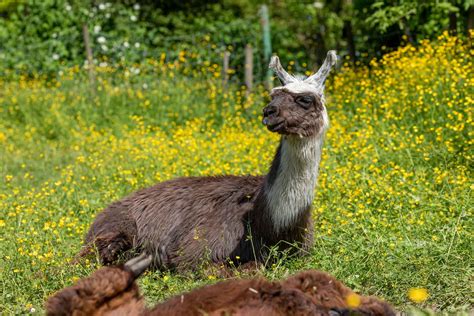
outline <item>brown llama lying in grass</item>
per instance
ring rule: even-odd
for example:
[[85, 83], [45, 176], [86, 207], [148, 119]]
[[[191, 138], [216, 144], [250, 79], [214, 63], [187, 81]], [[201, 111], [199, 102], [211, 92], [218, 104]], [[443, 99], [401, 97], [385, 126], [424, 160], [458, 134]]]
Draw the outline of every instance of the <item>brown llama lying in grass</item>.
[[[104, 267], [95, 272], [92, 276], [81, 280], [71, 287], [66, 288], [49, 298], [46, 304], [47, 315], [185, 315], [322, 315], [395, 315], [394, 311], [388, 303], [372, 297], [359, 296], [336, 279], [324, 272], [312, 270], [299, 273], [281, 282], [271, 282], [263, 278], [236, 280], [230, 280], [207, 286], [174, 297], [150, 309], [146, 307], [135, 281], [151, 262], [151, 257], [142, 256], [128, 261], [125, 265]], [[351, 298], [354, 302], [349, 306]]]
[[77, 260], [92, 253], [97, 249], [99, 258], [104, 265], [113, 264], [130, 253], [147, 252], [153, 255], [153, 267], [159, 269], [186, 269], [195, 267], [207, 257], [214, 263], [222, 263], [230, 260], [236, 264], [243, 264], [253, 261], [265, 262], [269, 255], [268, 249], [276, 247], [280, 250], [310, 249], [313, 241], [313, 221], [311, 215], [311, 208], [318, 176], [324, 136], [329, 124], [328, 114], [325, 106], [324, 89], [325, 80], [337, 59], [335, 52], [331, 50], [318, 72], [303, 80], [286, 73], [276, 55], [271, 59], [270, 66], [284, 85], [272, 89], [271, 100], [264, 109], [262, 122], [271, 132], [280, 134], [280, 142], [267, 175], [245, 176], [226, 175], [207, 177], [188, 177], [169, 180], [141, 190], [111, 204], [97, 216], [86, 235], [85, 246], [78, 255]]

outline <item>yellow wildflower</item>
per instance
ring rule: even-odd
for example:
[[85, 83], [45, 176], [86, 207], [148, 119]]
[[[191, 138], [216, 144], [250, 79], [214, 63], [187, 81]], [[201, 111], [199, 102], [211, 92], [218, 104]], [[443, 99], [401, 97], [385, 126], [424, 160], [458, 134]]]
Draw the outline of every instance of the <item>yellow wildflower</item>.
[[424, 302], [427, 299], [429, 295], [427, 289], [423, 288], [410, 288], [408, 292], [408, 296], [410, 300], [416, 303], [420, 303]]

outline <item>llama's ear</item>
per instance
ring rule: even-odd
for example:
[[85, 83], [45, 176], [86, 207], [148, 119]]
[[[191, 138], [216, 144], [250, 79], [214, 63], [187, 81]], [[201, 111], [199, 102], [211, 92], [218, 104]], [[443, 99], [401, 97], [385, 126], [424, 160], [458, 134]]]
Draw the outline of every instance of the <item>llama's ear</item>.
[[124, 267], [131, 271], [135, 278], [137, 278], [149, 267], [152, 262], [152, 255], [147, 255], [146, 253], [142, 253], [141, 255], [132, 259], [128, 261], [124, 264]]
[[314, 74], [306, 79], [304, 81], [319, 88], [323, 88], [324, 86], [325, 81], [331, 70], [333, 66], [335, 66], [337, 61], [337, 57], [335, 49], [330, 51], [328, 51], [327, 56], [322, 65], [316, 74]]
[[271, 59], [269, 64], [269, 68], [273, 70], [279, 79], [282, 84], [285, 85], [289, 83], [293, 82], [297, 79], [291, 75], [284, 70], [281, 64], [278, 56], [274, 55]]

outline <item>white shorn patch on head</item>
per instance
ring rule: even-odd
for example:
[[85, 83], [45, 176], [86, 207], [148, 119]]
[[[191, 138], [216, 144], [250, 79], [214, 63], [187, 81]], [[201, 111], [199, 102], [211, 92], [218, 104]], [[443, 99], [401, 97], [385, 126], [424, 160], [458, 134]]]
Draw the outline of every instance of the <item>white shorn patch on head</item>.
[[290, 93], [298, 94], [305, 93], [310, 93], [314, 94], [318, 96], [322, 95], [322, 90], [317, 88], [318, 87], [300, 80], [295, 80], [295, 81], [283, 86], [277, 87], [272, 90], [282, 90], [286, 91]]
[[281, 159], [277, 176], [273, 184], [268, 188], [266, 193], [268, 206], [275, 230], [279, 232], [293, 224], [300, 212], [304, 211], [311, 206], [314, 196], [314, 191], [317, 181], [318, 174], [324, 135], [329, 123], [326, 111], [323, 112], [324, 122], [324, 126], [321, 133], [311, 137], [300, 138], [294, 135], [283, 137], [281, 145]]

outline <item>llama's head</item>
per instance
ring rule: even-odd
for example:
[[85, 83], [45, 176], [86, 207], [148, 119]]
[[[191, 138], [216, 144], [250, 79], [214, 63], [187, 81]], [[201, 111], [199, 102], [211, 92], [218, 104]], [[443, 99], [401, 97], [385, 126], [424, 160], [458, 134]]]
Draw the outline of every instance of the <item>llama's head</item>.
[[277, 56], [272, 57], [269, 67], [274, 70], [283, 85], [272, 90], [271, 95], [272, 101], [263, 109], [263, 123], [271, 131], [286, 135], [297, 135], [301, 137], [307, 137], [323, 133], [329, 124], [329, 121], [324, 103], [324, 83], [331, 69], [336, 63], [337, 58], [335, 51], [329, 51], [325, 60], [318, 72], [303, 80], [295, 77], [289, 74], [283, 69]]
[[111, 266], [103, 267], [95, 272], [90, 277], [82, 279], [72, 286], [65, 288], [49, 298], [45, 306], [47, 315], [142, 315], [145, 307], [137, 285], [135, 281], [150, 265], [152, 261], [152, 255], [143, 254], [126, 262], [123, 266]]

